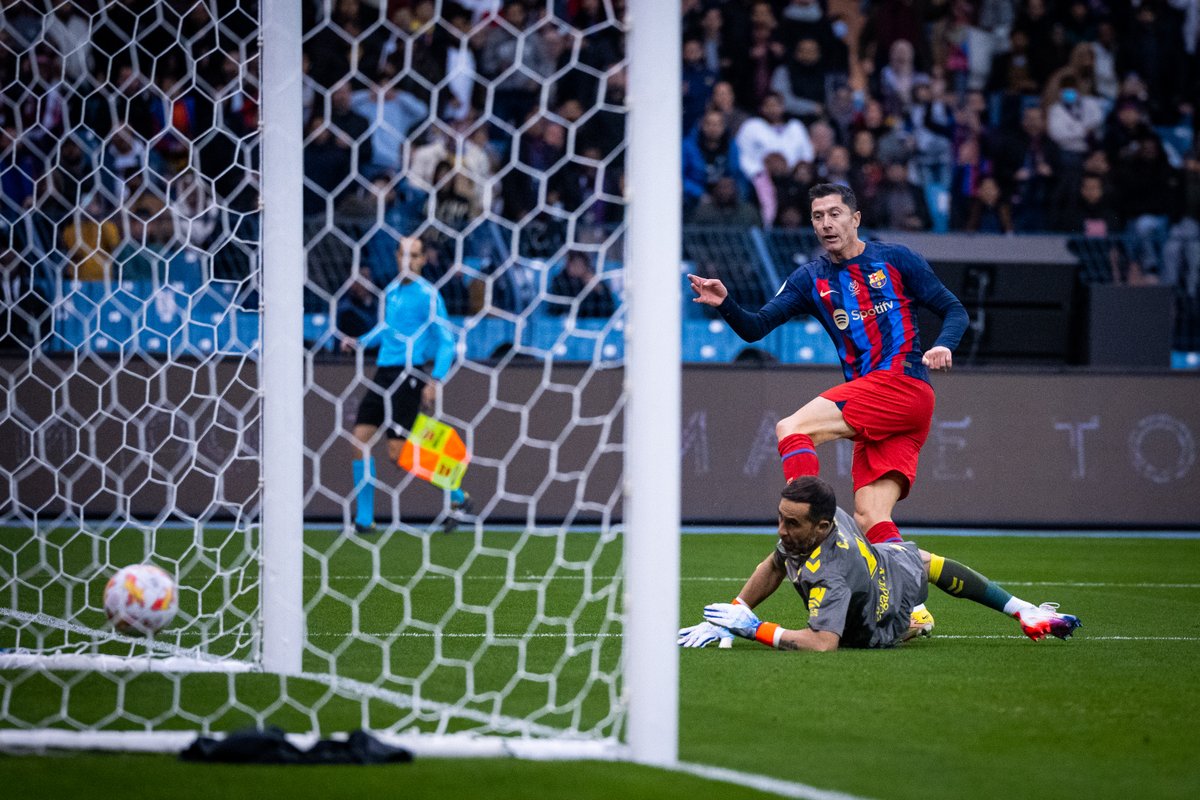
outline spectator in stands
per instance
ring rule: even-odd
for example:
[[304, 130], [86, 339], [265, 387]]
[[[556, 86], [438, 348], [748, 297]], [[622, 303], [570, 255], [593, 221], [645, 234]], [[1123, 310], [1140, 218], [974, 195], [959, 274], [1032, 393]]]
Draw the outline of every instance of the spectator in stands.
[[1157, 3], [1143, 2], [1135, 8], [1132, 19], [1124, 26], [1118, 52], [1118, 71], [1124, 75], [1133, 73], [1139, 76], [1149, 90], [1146, 98], [1151, 118], [1156, 124], [1174, 124], [1179, 118], [1180, 104], [1184, 99], [1183, 94], [1186, 56], [1177, 18], [1169, 13], [1160, 14]]
[[126, 212], [123, 216], [124, 226], [122, 241], [114, 257], [114, 281], [154, 281], [159, 284], [167, 279], [166, 262], [162, 254], [172, 232], [171, 224], [163, 204], [146, 191], [135, 191], [127, 194]]
[[372, 278], [370, 269], [364, 265], [346, 283], [344, 290], [337, 302], [335, 324], [338, 331], [346, 337], [359, 338], [372, 330], [379, 322], [379, 290]]
[[1103, 178], [1098, 175], [1085, 173], [1081, 182], [1078, 198], [1065, 209], [1060, 217], [1060, 229], [1066, 233], [1079, 234], [1091, 238], [1106, 238], [1118, 234], [1122, 226], [1108, 193]]
[[41, 160], [35, 157], [24, 145], [15, 125], [6, 120], [0, 127], [0, 220], [11, 223], [19, 217], [32, 205], [35, 181], [40, 174], [42, 166]]
[[1090, 43], [1093, 55], [1093, 73], [1095, 78], [1097, 95], [1110, 102], [1115, 100], [1119, 87], [1116, 66], [1117, 38], [1114, 25], [1111, 20], [1101, 20], [1097, 26], [1096, 39]]
[[740, 108], [736, 101], [732, 83], [723, 80], [714, 85], [710, 104], [710, 108], [719, 112], [725, 117], [726, 127], [731, 136], [736, 137], [744, 123], [751, 118], [749, 114]]
[[1063, 178], [1071, 181], [1071, 185], [1076, 185], [1084, 156], [1102, 135], [1103, 109], [1098, 98], [1081, 93], [1072, 75], [1061, 79], [1059, 97], [1048, 109], [1047, 125], [1048, 135], [1060, 148], [1063, 173]]
[[965, 226], [966, 216], [972, 200], [977, 194], [978, 187], [983, 178], [992, 174], [993, 170], [991, 162], [983, 153], [980, 139], [976, 137], [967, 137], [958, 146], [951, 184], [951, 193], [952, 211], [950, 223], [953, 228], [960, 229]]
[[1113, 168], [1118, 210], [1129, 226], [1129, 232], [1134, 238], [1135, 260], [1142, 273], [1162, 277], [1162, 247], [1166, 237], [1172, 212], [1176, 214], [1182, 200], [1182, 182], [1177, 170], [1170, 166], [1156, 133], [1139, 140], [1120, 160], [1114, 160]]
[[783, 155], [790, 170], [798, 161], [812, 161], [814, 156], [813, 147], [804, 124], [797, 120], [786, 121], [782, 100], [777, 93], [768, 93], [762, 102], [759, 117], [752, 118], [743, 125], [736, 138], [742, 173], [752, 180], [763, 170], [763, 160], [767, 153], [775, 152]]
[[791, 182], [791, 171], [785, 158], [780, 153], [768, 153], [764, 160], [764, 168], [752, 182], [761, 217], [761, 224], [768, 228], [773, 227], [780, 205], [781, 195], [785, 195]]
[[1143, 140], [1157, 136], [1138, 101], [1131, 98], [1124, 98], [1119, 101], [1106, 121], [1102, 145], [1111, 163], [1118, 164], [1135, 154]]
[[803, 38], [796, 43], [792, 57], [776, 68], [771, 79], [771, 89], [780, 96], [787, 114], [813, 120], [823, 114], [827, 103], [827, 69], [822, 60], [821, 47], [815, 38]]
[[189, 91], [188, 86], [176, 75], [166, 71], [155, 76], [154, 89], [149, 96], [149, 108], [152, 119], [152, 132], [148, 139], [156, 153], [166, 162], [173, 174], [182, 171], [189, 158], [191, 141], [210, 126], [212, 112], [196, 92]]
[[849, 150], [843, 146], [837, 145], [831, 149], [823, 170], [818, 172], [821, 182], [847, 186], [851, 186], [852, 177], [851, 170], [851, 159]]
[[1029, 63], [1031, 75], [1040, 87], [1052, 73], [1066, 63], [1068, 55], [1068, 47], [1062, 26], [1049, 12], [1046, 0], [1026, 0], [1023, 10], [1018, 16], [1016, 27], [1025, 32], [1029, 40]]
[[875, 201], [869, 215], [870, 225], [877, 228], [908, 231], [919, 231], [928, 229], [930, 222], [928, 207], [921, 188], [909, 182], [907, 165], [898, 161], [886, 164], [884, 179], [879, 187]]
[[718, 178], [712, 186], [708, 196], [699, 203], [691, 214], [688, 220], [691, 224], [710, 226], [727, 226], [745, 228], [762, 225], [763, 221], [759, 214], [751, 204], [741, 199], [736, 182], [731, 176], [723, 176]]
[[329, 95], [329, 120], [324, 119], [325, 110], [315, 106], [306, 130], [307, 138], [304, 154], [305, 177], [319, 188], [320, 192], [305, 187], [305, 214], [322, 213], [327, 205], [336, 206], [343, 194], [353, 188], [344, 184], [354, 171], [354, 155], [357, 150], [357, 164], [361, 167], [371, 162], [372, 152], [370, 139], [367, 135], [370, 123], [351, 108], [352, 95], [348, 80], [337, 85]]
[[885, 112], [894, 115], [902, 115], [913, 101], [913, 89], [919, 77], [928, 80], [928, 76], [917, 71], [914, 64], [915, 50], [911, 42], [904, 40], [896, 40], [891, 46], [888, 61], [880, 73], [880, 94]]
[[768, 95], [772, 93], [770, 85], [776, 68], [783, 62], [787, 54], [786, 47], [774, 36], [778, 25], [769, 2], [757, 2], [752, 5], [749, 41], [739, 53], [744, 53], [740, 59], [743, 66], [735, 75], [735, 92], [747, 106], [760, 107]]
[[1072, 48], [1070, 58], [1067, 64], [1054, 72], [1048, 80], [1042, 90], [1042, 105], [1049, 108], [1059, 97], [1065, 79], [1071, 78], [1080, 95], [1094, 97], [1098, 96], [1095, 72], [1095, 54], [1090, 44], [1081, 41]]
[[[455, 258], [454, 248], [439, 248], [428, 243], [425, 249], [426, 259], [422, 275], [436, 287], [443, 300], [450, 315], [467, 315], [479, 309], [472, 307], [470, 292], [459, 265]], [[432, 243], [432, 231], [422, 238]]]
[[82, 203], [82, 208], [76, 207], [69, 222], [63, 227], [62, 242], [68, 258], [67, 276], [73, 280], [86, 281], [105, 281], [111, 279], [113, 257], [121, 243], [120, 230], [114, 219], [112, 204], [99, 192], [95, 192]]
[[1047, 135], [1044, 111], [1038, 106], [1029, 106], [1022, 114], [1020, 131], [1000, 137], [994, 151], [996, 175], [1003, 189], [1012, 199], [1015, 227], [1022, 232], [1036, 232], [1044, 229], [1050, 216], [1052, 198], [1056, 197], [1060, 159], [1058, 145]]
[[819, 172], [823, 170], [830, 152], [840, 141], [836, 130], [827, 122], [823, 119], [817, 119], [809, 128], [810, 140], [812, 144], [813, 152], [811, 159], [801, 159], [801, 161], [810, 161], [815, 164]]
[[608, 317], [612, 315], [616, 305], [610, 287], [602, 280], [597, 277], [586, 254], [578, 251], [570, 251], [567, 256], [565, 264], [552, 280], [549, 289], [550, 299], [547, 310], [551, 315], [564, 315], [574, 310], [576, 317]]
[[476, 215], [478, 211], [473, 208], [469, 180], [463, 173], [454, 169], [453, 163], [447, 160], [438, 164], [433, 177], [434, 194], [431, 199], [431, 207], [428, 211], [428, 218], [437, 222], [427, 234], [426, 249], [439, 251], [441, 256], [453, 258], [455, 247], [454, 235], [462, 232]]
[[987, 174], [979, 182], [967, 213], [964, 228], [968, 232], [1009, 234], [1014, 232], [1010, 203], [1004, 197], [996, 178]]
[[1183, 199], [1179, 209], [1179, 216], [1169, 230], [1163, 253], [1163, 280], [1173, 286], [1181, 287], [1194, 312], [1200, 309], [1200, 237], [1200, 139], [1196, 139], [1185, 157], [1183, 171]]
[[77, 7], [69, 3], [62, 3], [46, 16], [44, 32], [46, 42], [54, 45], [57, 52], [63, 54], [63, 69], [68, 82], [72, 85], [77, 85], [86, 80], [90, 75], [93, 63], [91, 51], [91, 26], [87, 15]]
[[357, 115], [368, 121], [370, 129], [370, 159], [367, 171], [371, 173], [385, 172], [396, 174], [403, 167], [403, 145], [411, 128], [427, 118], [429, 111], [428, 105], [410, 92], [400, 88], [400, 81], [394, 64], [386, 60], [380, 67], [376, 80], [367, 88], [353, 92], [351, 96], [351, 109]]
[[910, 42], [915, 47], [917, 68], [925, 69], [932, 63], [929, 46], [923, 23], [922, 5], [915, 0], [882, 0], [873, 5], [867, 25], [863, 33], [863, 38], [869, 45], [865, 54], [873, 57], [875, 69], [881, 69], [886, 64], [894, 42], [901, 40]]
[[725, 50], [723, 29], [724, 21], [720, 7], [714, 5], [708, 7], [701, 18], [698, 30], [695, 35], [700, 39], [704, 62], [708, 69], [719, 76], [732, 66], [732, 60]]
[[874, 98], [867, 98], [859, 115], [852, 126], [854, 130], [866, 129], [872, 133], [878, 142], [890, 132], [893, 126], [887, 119], [882, 103]]
[[709, 102], [713, 88], [718, 80], [718, 73], [710, 69], [705, 61], [703, 46], [699, 39], [689, 38], [684, 41], [682, 51], [683, 62], [681, 71], [683, 92], [682, 119], [681, 123], [683, 131], [690, 131], [698, 122]]
[[871, 206], [883, 181], [885, 169], [877, 154], [877, 147], [873, 136], [868, 130], [860, 130], [854, 134], [851, 149], [851, 186], [863, 206]]
[[1005, 124], [1015, 120], [1020, 112], [1025, 97], [1039, 94], [1040, 85], [1033, 75], [1032, 61], [1028, 32], [1022, 28], [1014, 28], [1009, 35], [1008, 51], [999, 53], [995, 56], [986, 89], [992, 95], [999, 94], [1001, 98], [1002, 118]]
[[914, 80], [912, 88], [912, 101], [903, 117], [900, 127], [912, 140], [904, 145], [905, 149], [911, 152], [918, 183], [923, 185], [930, 184], [945, 185], [949, 182], [953, 161], [954, 114], [944, 95], [945, 83], [940, 79], [931, 81], [919, 74]]
[[[53, 222], [58, 222], [79, 208], [83, 197], [92, 195], [96, 188], [96, 177], [91, 159], [79, 137], [70, 134], [57, 144], [57, 158], [43, 160], [48, 165], [35, 188], [34, 197], [39, 212]], [[40, 157], [34, 152], [34, 158]]]
[[379, 14], [377, 10], [365, 8], [358, 0], [338, 0], [329, 11], [328, 24], [319, 25], [305, 42], [304, 49], [311, 59], [311, 76], [320, 87], [331, 87], [341, 81], [352, 78], [368, 81], [373, 80], [387, 36], [386, 28], [375, 26], [369, 34], [365, 32], [372, 22], [371, 16]]
[[[552, 74], [555, 62], [540, 35], [525, 35], [528, 16], [526, 5], [518, 0], [505, 0], [499, 19], [483, 33], [478, 58], [478, 67], [481, 76], [493, 82], [494, 92], [491, 114], [511, 125], [518, 125], [537, 104], [540, 85], [535, 76]], [[507, 70], [511, 70], [502, 80], [496, 79]], [[518, 63], [526, 69], [512, 70]]]
[[173, 228], [177, 237], [176, 245], [203, 251], [210, 242], [215, 231], [219, 213], [208, 181], [193, 169], [187, 169], [171, 181], [168, 192], [169, 207]]
[[736, 145], [726, 126], [726, 116], [711, 108], [703, 116], [699, 125], [684, 138], [682, 151], [683, 189], [685, 216], [709, 194], [716, 181], [722, 177], [733, 177], [739, 184], [744, 181], [740, 171]]

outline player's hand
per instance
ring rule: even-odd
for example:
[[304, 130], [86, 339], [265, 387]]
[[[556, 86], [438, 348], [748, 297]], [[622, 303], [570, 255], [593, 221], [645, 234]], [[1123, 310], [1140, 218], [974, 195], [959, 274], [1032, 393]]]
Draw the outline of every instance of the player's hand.
[[952, 365], [952, 352], [947, 348], [943, 346], [938, 346], [932, 348], [923, 355], [923, 364], [930, 369], [937, 370], [949, 370]]
[[694, 274], [687, 275], [691, 289], [698, 295], [692, 301], [715, 307], [720, 305], [728, 295], [728, 292], [720, 280], [713, 278], [703, 278]]
[[438, 390], [437, 382], [431, 381], [425, 384], [422, 390], [421, 399], [421, 404], [424, 411], [432, 413], [436, 407], [436, 402]]
[[733, 635], [730, 631], [704, 621], [694, 625], [680, 629], [677, 643], [680, 647], [693, 648], [701, 648], [724, 639], [733, 640]]
[[356, 347], [357, 343], [355, 339], [349, 337], [341, 336], [339, 346], [340, 351], [345, 353], [353, 351]]
[[749, 607], [743, 604], [715, 603], [705, 607], [704, 616], [707, 622], [726, 629], [735, 635], [743, 638], [754, 639], [759, 627], [762, 623]]

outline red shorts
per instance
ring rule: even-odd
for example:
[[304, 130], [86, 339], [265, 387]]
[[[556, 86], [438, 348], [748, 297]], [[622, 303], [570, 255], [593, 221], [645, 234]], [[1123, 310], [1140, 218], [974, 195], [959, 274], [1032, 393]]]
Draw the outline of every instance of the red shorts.
[[846, 423], [855, 430], [852, 469], [854, 491], [877, 480], [890, 472], [898, 472], [906, 479], [902, 482], [901, 499], [907, 496], [916, 475], [919, 452], [929, 433], [935, 400], [933, 390], [927, 382], [907, 376], [903, 373], [879, 370], [822, 392], [820, 396], [835, 402], [841, 410]]

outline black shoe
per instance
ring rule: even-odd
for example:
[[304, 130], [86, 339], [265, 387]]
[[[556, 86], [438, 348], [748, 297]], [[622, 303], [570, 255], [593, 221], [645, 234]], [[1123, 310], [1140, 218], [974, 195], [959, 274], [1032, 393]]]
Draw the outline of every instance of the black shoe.
[[470, 494], [464, 492], [464, 496], [461, 502], [452, 502], [450, 512], [444, 521], [442, 526], [445, 533], [452, 533], [457, 530], [460, 523], [465, 521], [473, 513], [473, 504]]
[[361, 535], [374, 535], [379, 533], [379, 529], [377, 525], [373, 523], [366, 526], [356, 523], [355, 522], [354, 529], [356, 534]]

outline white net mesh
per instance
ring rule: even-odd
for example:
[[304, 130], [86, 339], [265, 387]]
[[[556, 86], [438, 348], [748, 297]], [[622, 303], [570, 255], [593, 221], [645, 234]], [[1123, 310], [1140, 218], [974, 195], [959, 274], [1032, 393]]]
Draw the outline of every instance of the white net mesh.
[[[0, 684], [5, 696], [0, 726], [10, 728], [226, 730], [250, 723], [319, 733], [361, 727], [391, 733], [473, 732], [609, 740], [621, 735], [621, 544], [614, 521], [620, 509], [623, 312], [621, 298], [624, 132], [624, 29], [613, 3], [304, 3], [304, 152], [294, 158], [304, 175], [306, 393], [304, 407], [305, 499], [302, 676], [208, 675], [204, 670], [256, 671], [261, 655], [261, 419], [281, 399], [261, 394], [258, 373], [260, 310], [258, 4], [247, 0], [145, 4], [78, 0], [46, 11], [38, 4], [8, 4], [0, 35], [4, 264], [10, 301], [5, 320], [3, 440], [4, 530], [0, 542]], [[338, 352], [387, 318], [400, 237], [418, 238], [427, 256], [424, 274], [443, 299], [454, 357], [428, 413], [459, 431], [472, 458], [463, 483], [474, 508], [393, 463], [402, 437], [389, 448], [388, 425], [356, 439], [359, 408], [383, 351]], [[180, 615], [154, 642], [118, 636], [105, 627], [101, 595], [106, 578], [123, 565], [145, 561], [165, 567], [179, 583]], [[439, 370], [429, 351], [410, 355], [409, 374], [423, 380]], [[365, 447], [375, 459], [374, 476], [354, 473]], [[355, 532], [369, 494], [374, 530]]]

